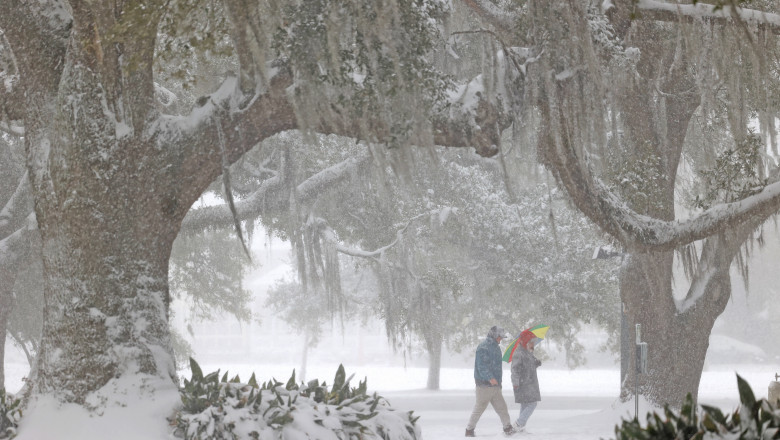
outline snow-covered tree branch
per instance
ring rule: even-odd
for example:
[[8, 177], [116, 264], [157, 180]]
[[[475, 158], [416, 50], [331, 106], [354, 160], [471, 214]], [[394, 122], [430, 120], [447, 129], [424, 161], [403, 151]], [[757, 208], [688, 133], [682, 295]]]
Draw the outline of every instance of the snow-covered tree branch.
[[688, 219], [668, 221], [639, 214], [628, 207], [623, 200], [609, 190], [603, 182], [595, 178], [579, 158], [574, 148], [565, 145], [566, 139], [561, 139], [562, 145], [549, 147], [555, 150], [546, 157], [550, 160], [549, 164], [579, 209], [613, 236], [618, 237], [628, 250], [638, 252], [671, 250], [708, 237], [746, 222], [761, 224], [766, 219], [780, 210], [780, 182], [775, 182], [768, 185], [759, 193], [736, 202], [722, 204], [711, 208]]
[[671, 3], [655, 0], [638, 0], [635, 5], [643, 19], [671, 22], [678, 22], [682, 19], [691, 24], [700, 23], [710, 23], [719, 25], [738, 24], [743, 23], [749, 26], [767, 30], [775, 34], [780, 34], [780, 15], [774, 13], [741, 7], [736, 7], [729, 5], [718, 6], [700, 2], [696, 4], [687, 4]]

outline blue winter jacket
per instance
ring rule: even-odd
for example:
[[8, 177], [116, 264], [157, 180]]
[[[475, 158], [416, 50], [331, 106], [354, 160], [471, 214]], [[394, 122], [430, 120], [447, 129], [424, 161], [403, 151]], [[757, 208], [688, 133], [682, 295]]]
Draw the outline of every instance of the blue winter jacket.
[[474, 374], [475, 383], [479, 386], [492, 386], [489, 379], [495, 378], [498, 383], [496, 386], [500, 387], [502, 382], [502, 355], [497, 341], [494, 338], [488, 337], [480, 343], [476, 351]]

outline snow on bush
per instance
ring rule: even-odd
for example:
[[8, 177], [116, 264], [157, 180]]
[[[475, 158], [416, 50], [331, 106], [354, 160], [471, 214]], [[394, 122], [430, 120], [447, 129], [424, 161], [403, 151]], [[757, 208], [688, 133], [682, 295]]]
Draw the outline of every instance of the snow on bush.
[[765, 399], [756, 400], [754, 393], [747, 382], [737, 374], [737, 380], [741, 404], [731, 415], [724, 415], [718, 408], [702, 405], [698, 412], [689, 393], [679, 413], [671, 409], [668, 405], [663, 408], [663, 414], [648, 412], [646, 425], [642, 426], [638, 419], [625, 420], [615, 428], [616, 438], [620, 440], [680, 440], [684, 439], [697, 440], [714, 439], [731, 440], [763, 440], [780, 438], [780, 410], [776, 402], [770, 402]]
[[346, 378], [343, 366], [339, 366], [332, 387], [314, 380], [300, 386], [295, 383], [295, 372], [285, 385], [273, 379], [258, 385], [254, 373], [247, 383], [242, 383], [238, 377], [229, 380], [226, 372], [220, 379], [219, 370], [204, 376], [198, 364], [190, 358], [192, 378], [185, 381], [180, 391], [183, 405], [171, 423], [175, 425], [174, 436], [188, 440], [255, 439], [269, 440], [276, 439], [294, 440], [301, 439], [343, 440], [354, 439], [416, 440], [422, 437], [412, 412], [400, 412], [391, 408], [387, 400], [376, 394], [370, 395], [366, 393], [366, 381], [361, 381], [358, 387], [350, 387], [349, 383], [352, 377]]
[[5, 389], [0, 389], [0, 438], [13, 438], [16, 434], [16, 430], [22, 414], [20, 406], [20, 400], [10, 394], [6, 394]]

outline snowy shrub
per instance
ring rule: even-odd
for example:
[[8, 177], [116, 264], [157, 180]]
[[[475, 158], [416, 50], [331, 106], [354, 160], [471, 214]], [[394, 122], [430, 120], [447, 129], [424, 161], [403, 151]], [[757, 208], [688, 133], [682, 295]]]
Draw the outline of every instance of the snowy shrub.
[[646, 426], [642, 427], [637, 419], [625, 420], [615, 428], [617, 440], [693, 440], [714, 439], [749, 440], [780, 439], [780, 408], [764, 399], [756, 400], [754, 393], [746, 381], [737, 374], [737, 379], [741, 405], [731, 414], [726, 416], [717, 408], [704, 405], [697, 411], [689, 393], [679, 413], [670, 409], [668, 405], [664, 407], [662, 416], [654, 412], [648, 413]]
[[361, 381], [358, 387], [350, 387], [350, 378], [346, 378], [343, 366], [339, 366], [332, 387], [313, 379], [307, 384], [296, 385], [294, 372], [286, 384], [273, 379], [261, 384], [257, 383], [254, 373], [247, 383], [242, 383], [237, 376], [229, 380], [226, 372], [220, 379], [219, 371], [204, 376], [198, 364], [190, 358], [192, 378], [184, 381], [184, 386], [180, 389], [182, 407], [173, 420], [175, 437], [189, 440], [224, 439], [319, 439], [348, 440], [355, 439], [414, 440], [421, 438], [420, 430], [411, 412], [394, 411], [382, 396], [367, 394], [366, 381]]
[[0, 389], [0, 438], [13, 438], [16, 434], [16, 429], [22, 414], [20, 406], [20, 400], [15, 398], [10, 394], [6, 394], [5, 389]]

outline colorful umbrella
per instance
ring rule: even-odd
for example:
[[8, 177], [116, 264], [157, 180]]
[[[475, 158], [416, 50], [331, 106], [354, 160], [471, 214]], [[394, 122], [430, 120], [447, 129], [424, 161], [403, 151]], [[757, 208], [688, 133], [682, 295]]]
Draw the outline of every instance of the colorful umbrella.
[[511, 343], [509, 345], [505, 351], [502, 358], [506, 362], [511, 362], [512, 356], [515, 351], [521, 344], [521, 339], [525, 333], [530, 333], [530, 339], [536, 339], [537, 342], [545, 338], [546, 334], [549, 329], [548, 325], [541, 324], [527, 329], [522, 331], [515, 340]]

